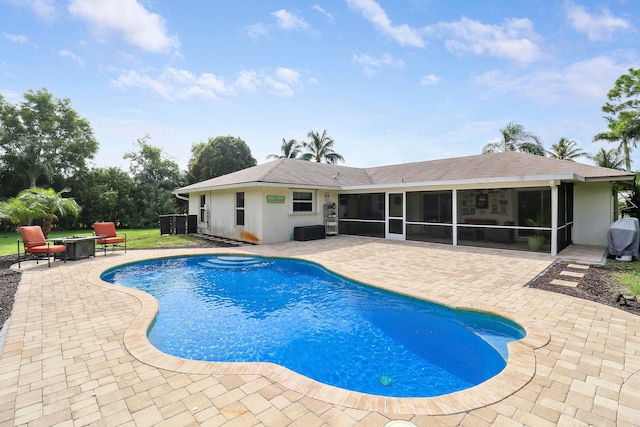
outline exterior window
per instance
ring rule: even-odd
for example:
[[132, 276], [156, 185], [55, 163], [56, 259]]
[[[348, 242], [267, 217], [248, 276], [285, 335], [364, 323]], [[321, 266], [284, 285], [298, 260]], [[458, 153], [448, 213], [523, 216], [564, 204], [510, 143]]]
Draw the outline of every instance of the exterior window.
[[206, 222], [206, 199], [205, 195], [201, 195], [200, 198], [200, 222]]
[[[452, 191], [432, 191], [430, 192], [411, 192], [407, 193], [407, 221], [412, 222], [437, 223], [441, 223], [452, 224]], [[459, 208], [460, 213], [463, 211], [468, 213], [469, 209]], [[461, 199], [465, 201], [465, 193]], [[467, 206], [467, 202], [465, 202], [465, 207]]]
[[293, 206], [293, 212], [313, 212], [313, 192], [308, 192], [294, 191], [292, 196]]
[[364, 194], [339, 194], [339, 218], [344, 219], [373, 220], [385, 221], [385, 193], [366, 193]]
[[385, 238], [385, 193], [367, 193], [363, 194], [339, 194], [339, 214], [338, 233], [343, 234], [377, 237]]
[[236, 195], [236, 226], [245, 226], [245, 213], [244, 192], [237, 192]]

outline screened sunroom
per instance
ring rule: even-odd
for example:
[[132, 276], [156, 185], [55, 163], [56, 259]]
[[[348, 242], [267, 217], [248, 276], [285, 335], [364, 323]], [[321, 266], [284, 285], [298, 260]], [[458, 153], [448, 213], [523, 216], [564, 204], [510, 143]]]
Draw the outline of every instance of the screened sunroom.
[[549, 252], [561, 250], [570, 244], [573, 224], [573, 184], [562, 184], [552, 187], [538, 187], [482, 189], [462, 189], [427, 191], [384, 192], [349, 194], [339, 194], [339, 233], [344, 234], [422, 241], [468, 246], [476, 246]]

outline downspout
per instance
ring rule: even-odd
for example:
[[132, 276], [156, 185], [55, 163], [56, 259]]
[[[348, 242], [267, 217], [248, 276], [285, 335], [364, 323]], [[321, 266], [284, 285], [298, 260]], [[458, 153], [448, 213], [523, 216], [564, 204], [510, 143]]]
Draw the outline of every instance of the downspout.
[[189, 197], [187, 195], [186, 197], [177, 193], [173, 193], [176, 198], [184, 201], [189, 201]]

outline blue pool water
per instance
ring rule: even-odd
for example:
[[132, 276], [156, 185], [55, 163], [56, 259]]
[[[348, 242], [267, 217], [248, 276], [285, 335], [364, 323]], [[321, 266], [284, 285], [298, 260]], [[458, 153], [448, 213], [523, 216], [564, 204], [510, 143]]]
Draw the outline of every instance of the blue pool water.
[[508, 342], [522, 338], [525, 332], [516, 324], [503, 318], [481, 313], [457, 310], [377, 289], [346, 279], [315, 264], [298, 260], [247, 256], [208, 255], [150, 260], [112, 269], [102, 275], [102, 280], [148, 292], [159, 301], [159, 313], [148, 335], [150, 342], [164, 353], [195, 360], [239, 362], [273, 362], [321, 382], [343, 388], [372, 394], [400, 397], [429, 397], [457, 391], [474, 386], [498, 374], [506, 365]]

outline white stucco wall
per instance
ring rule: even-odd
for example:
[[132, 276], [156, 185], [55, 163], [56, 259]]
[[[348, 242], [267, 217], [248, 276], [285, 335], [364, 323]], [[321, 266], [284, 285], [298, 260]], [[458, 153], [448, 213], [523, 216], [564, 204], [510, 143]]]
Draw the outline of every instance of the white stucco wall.
[[205, 233], [223, 237], [235, 238], [235, 191], [224, 191], [220, 192], [212, 192], [207, 195], [207, 202], [209, 206], [209, 228]]
[[573, 240], [574, 244], [597, 245], [607, 245], [607, 234], [609, 226], [613, 222], [614, 208], [614, 200], [611, 183], [607, 182], [600, 182], [598, 183], [576, 183], [574, 187], [574, 221]]
[[[294, 227], [299, 226], [323, 224], [324, 220], [323, 206], [326, 192], [330, 201], [337, 203], [337, 193], [319, 190], [299, 189], [280, 187], [254, 187], [252, 188], [240, 188], [231, 190], [211, 191], [190, 194], [189, 213], [198, 215], [198, 230], [203, 233], [240, 240], [261, 243], [274, 243], [292, 240]], [[294, 213], [292, 205], [292, 191], [312, 191], [314, 195], [314, 210], [310, 213]], [[235, 226], [235, 193], [243, 190], [245, 194], [245, 226]], [[206, 202], [209, 207], [209, 223], [200, 222], [200, 197], [203, 193], [206, 197]], [[284, 196], [284, 203], [267, 203], [267, 196]]]
[[[232, 190], [214, 191], [209, 191], [197, 193], [191, 193], [189, 199], [189, 213], [198, 217], [197, 227], [199, 232], [238, 240], [259, 241], [258, 237], [262, 232], [263, 223], [260, 219], [262, 215], [262, 205], [260, 201], [261, 194], [260, 189], [241, 188]], [[245, 226], [235, 226], [236, 216], [236, 192], [245, 192]], [[205, 195], [205, 202], [209, 209], [204, 222], [200, 220], [200, 195]]]
[[[262, 192], [263, 214], [264, 212], [263, 243], [272, 243], [292, 240], [294, 233], [294, 227], [301, 226], [324, 224], [324, 214], [323, 207], [325, 200], [325, 193], [327, 193], [329, 201], [337, 203], [337, 192], [317, 190], [275, 187], [265, 187]], [[305, 213], [293, 213], [292, 194], [295, 191], [312, 191], [314, 194], [314, 199], [313, 212]], [[285, 203], [267, 203], [267, 196], [285, 196]]]
[[200, 195], [207, 193], [194, 193], [189, 195], [188, 211], [188, 215], [197, 215], [197, 226], [198, 232], [202, 232], [205, 224], [200, 222], [200, 205], [199, 207], [200, 199]]
[[[285, 241], [289, 241], [289, 224], [288, 220], [290, 196], [288, 188], [272, 187], [274, 188], [264, 188], [261, 195], [264, 205], [263, 211], [264, 215], [263, 222], [263, 229], [265, 233], [261, 236], [263, 243], [272, 243]], [[280, 196], [285, 198], [284, 203], [267, 203], [267, 196]]]

